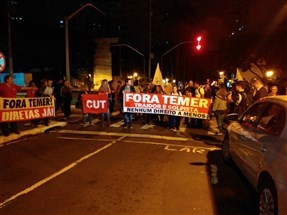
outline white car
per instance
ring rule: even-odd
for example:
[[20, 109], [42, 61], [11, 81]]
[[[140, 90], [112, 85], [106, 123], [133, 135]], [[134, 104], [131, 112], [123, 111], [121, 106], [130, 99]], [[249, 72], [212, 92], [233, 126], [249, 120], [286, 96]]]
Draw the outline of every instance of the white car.
[[222, 144], [222, 152], [224, 160], [228, 162], [232, 160], [245, 176], [251, 184], [259, 193], [259, 203], [258, 208], [259, 214], [270, 214], [279, 215], [287, 214], [287, 124], [286, 120], [287, 112], [287, 96], [273, 96], [271, 97], [266, 97], [254, 103], [235, 121], [231, 121], [227, 128], [227, 131]]

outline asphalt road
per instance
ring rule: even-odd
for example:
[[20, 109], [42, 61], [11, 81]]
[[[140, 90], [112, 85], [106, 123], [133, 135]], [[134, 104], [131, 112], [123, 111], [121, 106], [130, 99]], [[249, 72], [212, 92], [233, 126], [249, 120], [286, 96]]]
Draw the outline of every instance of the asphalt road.
[[256, 197], [254, 192], [236, 168], [226, 165], [221, 158], [220, 141], [222, 137], [209, 135], [205, 130], [191, 129], [183, 129], [179, 132], [172, 132], [161, 126], [144, 126], [139, 122], [135, 123], [134, 128], [130, 130], [121, 128], [121, 118], [115, 118], [110, 128], [98, 125], [91, 127], [81, 128], [80, 124], [73, 124], [55, 132], [43, 134], [13, 142], [0, 148], [0, 178], [1, 182], [0, 215], [43, 215], [60, 215], [121, 214], [194, 214], [211, 215], [256, 214]]

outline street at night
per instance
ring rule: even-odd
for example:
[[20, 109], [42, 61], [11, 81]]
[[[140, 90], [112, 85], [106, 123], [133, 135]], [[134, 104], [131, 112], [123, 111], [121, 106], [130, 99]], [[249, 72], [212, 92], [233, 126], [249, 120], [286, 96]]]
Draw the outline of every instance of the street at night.
[[0, 0], [0, 215], [196, 215], [287, 215], [287, 140], [287, 66], [286, 62], [287, 40], [287, 0], [282, 0], [49, 0]]
[[172, 132], [160, 126], [147, 126], [137, 122], [132, 130], [123, 129], [120, 125], [122, 118], [117, 116], [110, 128], [97, 126], [83, 128], [78, 124], [73, 124], [57, 131], [14, 142], [1, 147], [1, 206], [0, 213], [4, 215], [19, 214], [27, 215], [34, 214], [176, 214], [256, 214], [256, 198], [253, 191], [240, 173], [224, 163], [221, 154], [221, 143], [222, 137], [218, 136], [207, 135], [207, 131], [194, 129], [182, 129], [177, 133]]

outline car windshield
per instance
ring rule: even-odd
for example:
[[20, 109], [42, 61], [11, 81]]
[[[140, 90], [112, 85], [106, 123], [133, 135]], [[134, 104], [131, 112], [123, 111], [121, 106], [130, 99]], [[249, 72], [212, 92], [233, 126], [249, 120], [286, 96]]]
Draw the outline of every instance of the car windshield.
[[242, 121], [245, 125], [252, 126], [256, 126], [256, 121], [257, 123], [258, 119], [260, 116], [265, 105], [266, 104], [262, 102], [257, 104], [256, 104], [250, 107], [247, 111], [242, 117]]
[[272, 103], [271, 102], [263, 112], [258, 124], [258, 128], [262, 129], [266, 131], [275, 135], [279, 135], [281, 132], [283, 128], [285, 120], [286, 120], [286, 112], [284, 107], [278, 104]]

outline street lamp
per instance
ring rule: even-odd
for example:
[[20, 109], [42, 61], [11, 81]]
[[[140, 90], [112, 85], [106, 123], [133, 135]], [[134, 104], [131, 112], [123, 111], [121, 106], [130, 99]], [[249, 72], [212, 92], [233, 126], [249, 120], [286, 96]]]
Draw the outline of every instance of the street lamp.
[[[114, 47], [119, 47], [124, 46], [129, 48], [134, 51], [138, 54], [142, 56], [143, 58], [144, 56], [143, 63], [143, 72], [145, 75], [145, 55], [133, 47], [127, 44], [119, 43], [121, 44], [112, 44], [109, 46]], [[121, 69], [121, 64], [120, 67]], [[120, 74], [121, 76], [121, 71]]]
[[69, 20], [71, 19], [81, 11], [85, 8], [87, 7], [91, 7], [102, 13], [104, 16], [105, 14], [105, 13], [98, 9], [98, 8], [91, 4], [86, 4], [80, 7], [80, 8], [70, 15], [65, 17], [65, 30], [66, 52], [66, 80], [69, 81], [70, 81], [70, 68], [69, 51]]
[[202, 38], [200, 35], [198, 38], [197, 36], [197, 40], [187, 41], [182, 42], [177, 44], [164, 53], [162, 54], [160, 58], [161, 66], [163, 69], [163, 65], [162, 60], [165, 55], [171, 52], [171, 51], [184, 44], [192, 44], [197, 43], [196, 49], [199, 50], [201, 49], [200, 40], [201, 42]]

